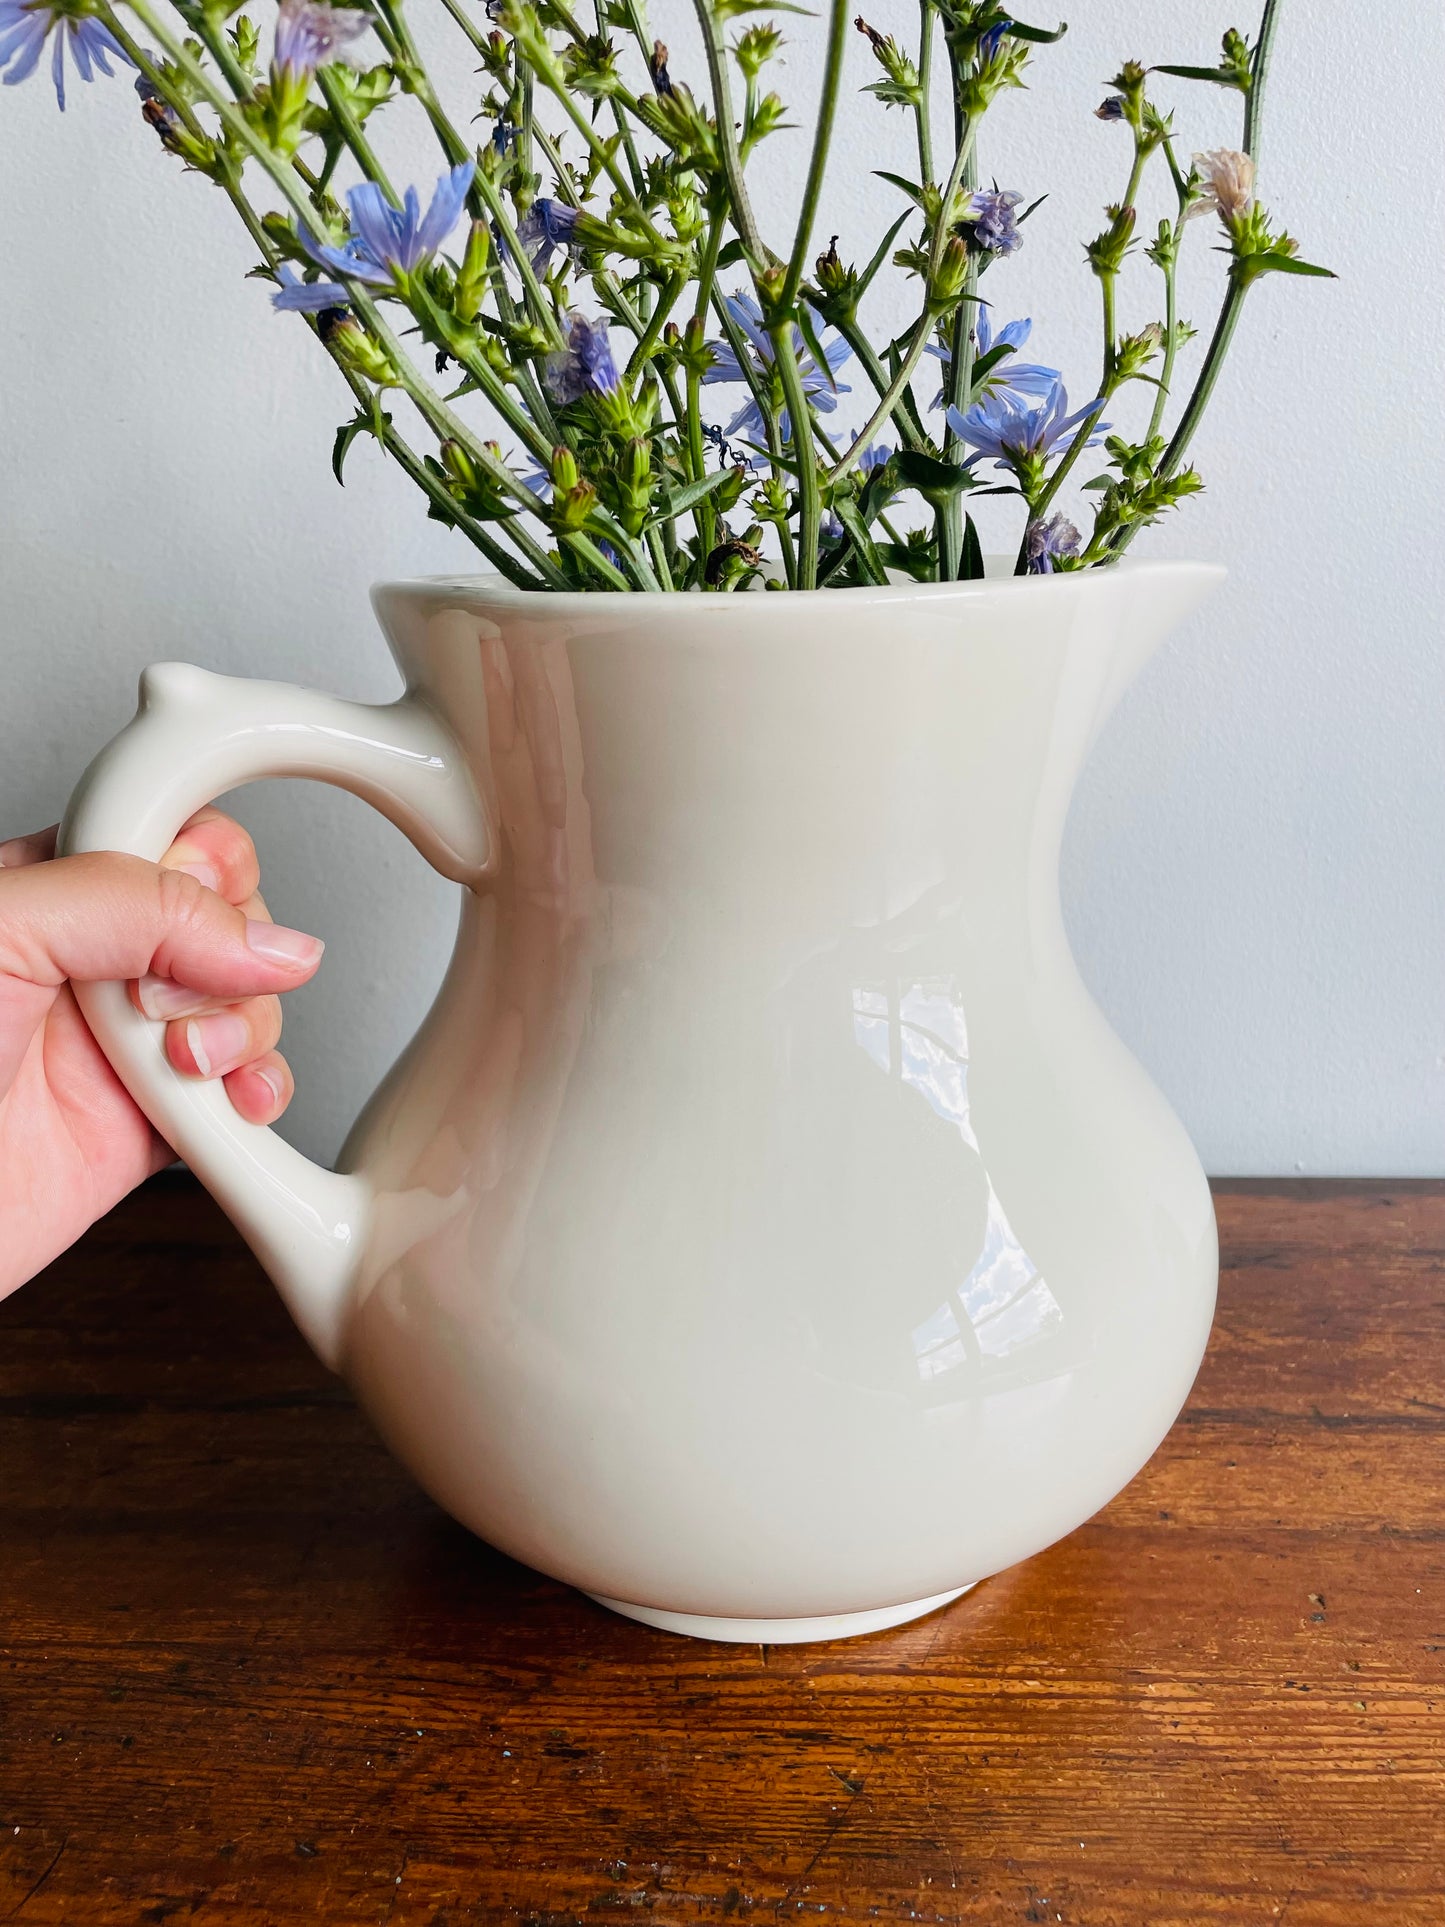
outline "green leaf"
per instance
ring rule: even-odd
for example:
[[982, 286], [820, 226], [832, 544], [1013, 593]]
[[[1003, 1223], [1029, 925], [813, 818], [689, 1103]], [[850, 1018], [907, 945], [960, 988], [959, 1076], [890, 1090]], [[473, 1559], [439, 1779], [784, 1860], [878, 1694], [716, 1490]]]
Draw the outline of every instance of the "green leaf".
[[1256, 272], [1276, 271], [1300, 275], [1329, 278], [1338, 278], [1334, 272], [1323, 267], [1303, 261], [1291, 255], [1270, 252], [1248, 258], [1256, 264]]
[[644, 525], [644, 532], [668, 519], [680, 517], [719, 488], [733, 480], [735, 471], [725, 466], [698, 480], [690, 483], [675, 491], [664, 492], [662, 496], [663, 506]]
[[797, 312], [796, 323], [820, 375], [826, 380], [832, 393], [837, 394], [836, 378], [823, 350], [807, 307], [800, 304]]
[[1067, 32], [1067, 23], [1061, 23], [1053, 30], [1047, 30], [1031, 26], [1016, 20], [1009, 20], [1006, 32], [1012, 37], [1037, 44], [1052, 44], [1060, 40]]
[[859, 298], [865, 292], [887, 258], [889, 249], [904, 223], [911, 218], [909, 211], [905, 210], [888, 230], [883, 240], [858, 281], [857, 291]]
[[745, 259], [745, 250], [741, 238], [736, 238], [720, 249], [716, 263], [720, 268], [734, 266]]
[[959, 465], [936, 458], [915, 450], [901, 450], [894, 458], [899, 480], [906, 486], [915, 488], [926, 494], [950, 496], [974, 488], [975, 480], [970, 470]]
[[807, 17], [816, 17], [815, 10], [791, 3], [791, 0], [713, 0], [712, 10], [718, 20], [725, 23], [747, 14], [762, 11], [791, 13]]
[[877, 585], [887, 586], [886, 570], [859, 512], [856, 502], [850, 497], [840, 494], [833, 504], [834, 511], [849, 537], [865, 571]]
[[971, 396], [978, 394], [981, 384], [998, 364], [1015, 351], [1014, 347], [1007, 343], [1000, 343], [991, 348], [986, 354], [977, 358], [973, 366]]
[[977, 529], [972, 516], [968, 515], [966, 519], [960, 561], [960, 580], [979, 580], [985, 577], [985, 566]]
[[877, 546], [877, 553], [885, 566], [912, 577], [916, 581], [932, 581], [934, 577], [934, 548], [932, 544], [922, 549], [915, 549], [905, 543], [888, 542]]
[[870, 526], [887, 508], [900, 490], [895, 458], [890, 460], [870, 472], [858, 497], [859, 511], [866, 525]]
[[920, 208], [924, 206], [926, 192], [923, 188], [901, 176], [886, 170], [874, 170], [876, 177], [881, 178], [897, 187], [909, 197]]
[[1150, 71], [1177, 77], [1210, 83], [1243, 91], [1237, 78], [1230, 70], [1183, 65], [1161, 64], [1153, 67]]
[[344, 486], [343, 466], [351, 447], [358, 435], [365, 433], [372, 434], [376, 432], [370, 412], [363, 410], [338, 429], [333, 446], [332, 469], [338, 483]]

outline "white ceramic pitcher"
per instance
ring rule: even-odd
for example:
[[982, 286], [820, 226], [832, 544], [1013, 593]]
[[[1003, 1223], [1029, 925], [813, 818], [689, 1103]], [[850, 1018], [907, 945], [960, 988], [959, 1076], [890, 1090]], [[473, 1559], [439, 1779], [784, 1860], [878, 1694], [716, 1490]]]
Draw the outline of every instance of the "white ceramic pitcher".
[[1210, 1195], [1184, 1131], [1084, 992], [1061, 927], [1056, 864], [1071, 788], [1101, 721], [1146, 655], [1222, 573], [1196, 564], [1128, 562], [1105, 572], [875, 590], [718, 596], [528, 595], [491, 580], [438, 580], [380, 587], [373, 598], [407, 688], [381, 708], [172, 664], [146, 671], [138, 717], [98, 758], [73, 797], [62, 846], [158, 856], [194, 809], [251, 777], [306, 774], [352, 789], [383, 810], [464, 893], [457, 950], [435, 1008], [354, 1129], [336, 1174], [234, 1115], [222, 1089], [181, 1079], [119, 984], [81, 990], [84, 1012], [130, 1091], [246, 1234], [320, 1357], [344, 1373], [392, 1448], [442, 1506], [504, 1551], [656, 1626], [750, 1642], [829, 1637], [903, 1622], [1062, 1536], [1106, 1502], [1151, 1455], [1185, 1399], [1207, 1340], [1218, 1263]]

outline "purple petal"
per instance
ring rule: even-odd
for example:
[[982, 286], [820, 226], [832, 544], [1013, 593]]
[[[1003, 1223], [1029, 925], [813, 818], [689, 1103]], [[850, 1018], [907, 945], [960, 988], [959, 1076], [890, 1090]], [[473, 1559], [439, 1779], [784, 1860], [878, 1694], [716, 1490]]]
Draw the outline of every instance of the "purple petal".
[[353, 187], [348, 194], [352, 228], [362, 248], [377, 265], [397, 259], [397, 211], [393, 209], [378, 185], [368, 181]]
[[65, 111], [64, 60], [64, 32], [55, 32], [52, 62], [52, 75], [60, 111]]
[[15, 84], [28, 77], [38, 63], [45, 39], [44, 24], [34, 15], [13, 25], [0, 47], [0, 65], [20, 53], [15, 65], [5, 76], [5, 84]]
[[348, 298], [343, 288], [327, 282], [305, 283], [298, 282], [280, 290], [272, 296], [273, 309], [283, 312], [319, 313], [327, 310], [346, 306]]
[[417, 237], [422, 253], [433, 255], [452, 232], [462, 212], [475, 175], [474, 162], [459, 163], [439, 179], [430, 207], [418, 230]]

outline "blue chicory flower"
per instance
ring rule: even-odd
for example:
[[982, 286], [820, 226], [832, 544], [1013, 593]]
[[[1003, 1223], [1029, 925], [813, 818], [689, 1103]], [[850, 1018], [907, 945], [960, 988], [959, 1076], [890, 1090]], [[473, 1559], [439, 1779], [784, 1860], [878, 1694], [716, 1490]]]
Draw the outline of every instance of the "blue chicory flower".
[[1013, 24], [1011, 20], [1005, 19], [998, 22], [981, 36], [978, 43], [978, 55], [980, 64], [987, 64], [993, 61], [1004, 37], [1012, 30]]
[[[950, 407], [946, 420], [963, 441], [975, 451], [969, 462], [984, 456], [994, 456], [997, 468], [1012, 469], [1017, 459], [1051, 454], [1060, 444], [1068, 440], [1098, 405], [1096, 399], [1073, 413], [1068, 413], [1068, 400], [1063, 381], [1056, 381], [1046, 397], [1033, 401], [1006, 391], [986, 396], [965, 411]], [[1092, 446], [1101, 440], [1111, 424], [1099, 422], [1093, 426], [1086, 445]]]
[[275, 32], [273, 67], [285, 81], [295, 84], [309, 80], [319, 66], [339, 59], [344, 49], [370, 27], [370, 17], [362, 10], [333, 6], [326, 0], [281, 0]]
[[108, 28], [97, 19], [75, 16], [43, 0], [0, 0], [0, 68], [4, 68], [4, 85], [14, 85], [28, 78], [38, 65], [47, 37], [54, 35], [50, 70], [60, 110], [65, 110], [65, 55], [67, 46], [80, 79], [89, 83], [97, 69], [102, 75], [111, 76], [110, 58], [133, 65]]
[[893, 450], [886, 445], [878, 444], [870, 444], [858, 457], [858, 469], [865, 477], [887, 463], [892, 458]]
[[1027, 572], [1031, 574], [1053, 574], [1057, 560], [1077, 557], [1081, 541], [1079, 530], [1061, 513], [1057, 513], [1047, 521], [1037, 520], [1030, 523], [1026, 531], [1024, 547]]
[[504, 119], [500, 119], [495, 123], [490, 139], [490, 144], [497, 153], [504, 155], [515, 149], [520, 132], [516, 125]]
[[1118, 121], [1123, 119], [1126, 103], [1123, 96], [1117, 94], [1105, 98], [1095, 111], [1095, 116], [1104, 121]]
[[474, 178], [474, 163], [468, 161], [457, 164], [439, 179], [430, 206], [423, 216], [416, 187], [407, 187], [402, 208], [396, 209], [377, 184], [367, 181], [352, 188], [348, 195], [352, 236], [342, 248], [319, 244], [303, 230], [300, 239], [311, 259], [340, 275], [376, 287], [390, 287], [398, 275], [410, 275], [427, 262], [455, 228]]
[[[849, 385], [836, 382], [835, 372], [852, 352], [843, 338], [821, 339], [827, 370], [819, 368], [800, 330], [794, 327], [794, 345], [805, 394], [818, 412], [831, 413], [837, 408], [837, 396], [851, 392]], [[774, 346], [762, 324], [761, 310], [754, 298], [743, 293], [725, 297], [725, 305], [732, 321], [751, 346], [754, 371], [767, 384], [773, 379]], [[747, 380], [741, 364], [728, 341], [709, 342], [714, 361], [702, 378], [704, 384], [739, 383]], [[751, 394], [723, 431], [726, 436], [742, 433], [757, 443], [765, 439], [766, 429], [762, 412]], [[782, 409], [779, 419], [780, 431], [785, 442], [792, 435], [788, 410]], [[751, 465], [757, 466], [762, 458], [754, 456]]]
[[975, 191], [964, 214], [964, 238], [973, 252], [1008, 256], [1021, 246], [1023, 237], [1018, 228], [1015, 210], [1023, 197], [1019, 192], [991, 189]]
[[517, 236], [534, 272], [545, 272], [549, 266], [554, 252], [571, 244], [579, 217], [578, 210], [560, 201], [540, 196], [531, 205], [517, 230]]
[[840, 542], [844, 536], [844, 527], [838, 516], [829, 510], [820, 518], [818, 534], [821, 542], [830, 543]]
[[289, 263], [280, 262], [275, 270], [282, 286], [272, 297], [272, 308], [280, 312], [318, 313], [347, 307], [349, 296], [343, 287], [328, 281], [305, 282], [298, 277]]
[[[1002, 359], [985, 377], [979, 393], [987, 395], [1009, 391], [1036, 397], [1046, 395], [1060, 376], [1060, 370], [1038, 364], [1020, 363], [1011, 355]], [[1031, 318], [1021, 318], [1005, 324], [994, 335], [986, 304], [980, 303], [972, 326], [979, 359], [986, 356], [996, 347], [1005, 345], [1016, 352], [1026, 343], [1031, 332]], [[937, 343], [930, 343], [926, 351], [948, 365], [952, 362], [949, 349]], [[929, 406], [936, 411], [944, 405], [944, 391], [942, 387]]]
[[566, 347], [551, 354], [545, 366], [544, 385], [552, 399], [563, 405], [578, 401], [589, 395], [612, 395], [620, 386], [620, 378], [611, 353], [606, 323], [602, 320], [590, 321], [578, 311], [568, 317]]
[[543, 503], [550, 502], [554, 491], [554, 485], [549, 471], [538, 461], [534, 457], [531, 467], [520, 474], [518, 478], [524, 486]]

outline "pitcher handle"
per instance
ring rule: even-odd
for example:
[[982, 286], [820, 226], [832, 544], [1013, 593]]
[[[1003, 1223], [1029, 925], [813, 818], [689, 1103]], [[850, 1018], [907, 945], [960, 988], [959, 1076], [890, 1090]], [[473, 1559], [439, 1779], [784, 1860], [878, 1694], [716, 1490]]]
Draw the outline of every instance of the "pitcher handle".
[[[311, 777], [356, 793], [393, 821], [442, 875], [468, 886], [480, 882], [496, 846], [465, 759], [443, 720], [413, 691], [385, 707], [352, 702], [289, 684], [228, 677], [182, 663], [163, 663], [142, 673], [138, 715], [92, 762], [70, 800], [60, 834], [61, 855], [107, 849], [158, 861], [188, 818], [219, 795], [259, 776]], [[348, 1307], [365, 1243], [370, 1201], [365, 1178], [330, 1171], [302, 1155], [273, 1131], [239, 1118], [220, 1084], [183, 1077], [164, 1054], [164, 1026], [137, 1011], [122, 983], [76, 984], [77, 1000], [95, 1037], [135, 1102], [222, 1205], [277, 1284], [304, 1336], [326, 1365], [336, 1370]]]

